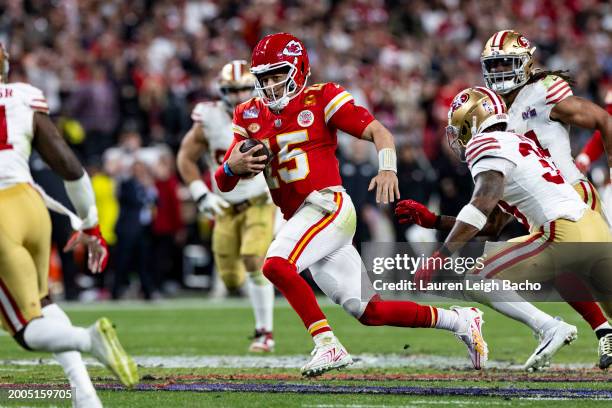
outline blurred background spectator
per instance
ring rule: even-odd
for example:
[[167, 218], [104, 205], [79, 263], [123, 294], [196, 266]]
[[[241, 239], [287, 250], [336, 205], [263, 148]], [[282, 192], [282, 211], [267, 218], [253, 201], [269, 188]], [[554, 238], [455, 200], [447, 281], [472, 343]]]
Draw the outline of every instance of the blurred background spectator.
[[[0, 39], [11, 54], [10, 81], [26, 81], [44, 90], [57, 125], [92, 173], [103, 232], [112, 246], [111, 277], [97, 282], [99, 288], [112, 288], [112, 295], [119, 298], [125, 291], [130, 271], [139, 273], [143, 297], [155, 297], [167, 282], [184, 283], [181, 249], [188, 243], [205, 243], [210, 226], [205, 220], [196, 225], [193, 207], [176, 174], [173, 156], [190, 124], [190, 111], [197, 100], [218, 98], [215, 76], [222, 65], [233, 58], [250, 59], [250, 50], [264, 34], [286, 30], [300, 37], [308, 47], [313, 74], [309, 82], [338, 81], [395, 133], [398, 147], [402, 197], [431, 203], [445, 213], [454, 215], [470, 195], [472, 186], [467, 169], [448, 150], [443, 135], [450, 98], [467, 85], [482, 84], [479, 56], [485, 41], [497, 30], [512, 28], [521, 32], [538, 47], [536, 55], [540, 65], [553, 69], [569, 69], [576, 80], [574, 93], [601, 104], [612, 75], [612, 7], [609, 2], [596, 0], [344, 0], [158, 1], [143, 0], [0, 0]], [[389, 208], [377, 208], [365, 182], [376, 170], [376, 157], [371, 146], [342, 135], [340, 142], [341, 172], [360, 214], [356, 243], [371, 240], [405, 240], [410, 231], [393, 223]], [[81, 287], [69, 266], [64, 265], [64, 296], [75, 299]], [[574, 128], [574, 149], [582, 145], [590, 132]], [[66, 234], [58, 227], [54, 240], [60, 249]], [[191, 266], [209, 262], [205, 250]]]

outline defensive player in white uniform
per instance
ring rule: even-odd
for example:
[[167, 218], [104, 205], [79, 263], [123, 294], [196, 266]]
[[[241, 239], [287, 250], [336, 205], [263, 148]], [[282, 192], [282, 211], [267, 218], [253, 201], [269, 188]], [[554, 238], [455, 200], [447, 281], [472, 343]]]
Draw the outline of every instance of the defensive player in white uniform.
[[269, 352], [274, 350], [274, 341], [272, 337], [274, 288], [263, 275], [261, 270], [265, 254], [273, 238], [275, 212], [263, 174], [259, 174], [253, 178], [241, 180], [235, 189], [229, 192], [220, 192], [213, 177], [213, 192], [209, 190], [202, 180], [197, 162], [203, 154], [209, 169], [215, 169], [220, 165], [227, 150], [233, 142], [232, 119], [235, 105], [253, 97], [255, 77], [249, 72], [248, 64], [242, 60], [235, 60], [225, 65], [221, 70], [219, 82], [222, 99], [212, 102], [197, 103], [192, 114], [194, 124], [183, 140], [178, 156], [178, 168], [201, 212], [215, 218], [212, 242], [212, 248], [216, 266], [221, 278], [228, 289], [233, 290], [240, 288], [246, 282], [255, 317], [255, 334], [249, 350], [253, 352]]
[[[612, 120], [605, 109], [587, 100], [573, 95], [570, 85], [572, 81], [565, 72], [552, 72], [534, 68], [534, 48], [526, 37], [515, 31], [503, 30], [492, 35], [485, 45], [481, 56], [482, 68], [485, 82], [488, 87], [502, 96], [508, 108], [509, 122], [508, 129], [532, 139], [546, 154], [551, 156], [563, 176], [575, 189], [589, 207], [605, 216], [601, 202], [595, 188], [575, 165], [571, 152], [569, 128], [573, 126], [590, 129], [599, 130], [607, 152], [608, 164], [612, 169]], [[612, 364], [612, 354], [604, 353], [605, 350], [612, 350], [612, 327], [596, 303], [584, 301], [580, 302], [570, 301], [570, 305], [590, 324], [599, 340], [600, 355], [609, 355], [599, 364], [606, 367]], [[600, 302], [608, 317], [612, 317], [612, 302]]]
[[[6, 83], [8, 70], [8, 56], [0, 43], [0, 148], [0, 314], [3, 326], [21, 346], [28, 350], [54, 352], [76, 392], [73, 401], [76, 407], [102, 407], [81, 358], [80, 352], [90, 353], [114, 372], [124, 385], [131, 386], [137, 383], [138, 377], [136, 366], [123, 349], [109, 320], [103, 317], [89, 328], [73, 327], [68, 316], [49, 298], [47, 286], [51, 245], [51, 221], [45, 205], [70, 215], [74, 224], [81, 228], [73, 236], [65, 249], [71, 249], [82, 242], [88, 246], [88, 264], [93, 273], [101, 272], [105, 267], [108, 255], [106, 244], [100, 233], [93, 191], [88, 175], [58, 132], [48, 115], [48, 106], [43, 94], [39, 89], [24, 83]], [[79, 216], [71, 213], [34, 186], [28, 163], [32, 147], [36, 149], [53, 170], [63, 178], [68, 195]]]
[[[482, 279], [509, 279], [515, 281], [545, 281], [554, 277], [550, 257], [555, 256], [560, 263], [558, 242], [612, 242], [612, 237], [602, 216], [584, 203], [570, 184], [565, 181], [553, 162], [534, 141], [524, 136], [505, 131], [509, 119], [503, 102], [500, 97], [486, 88], [478, 87], [464, 90], [455, 97], [450, 108], [447, 134], [454, 147], [464, 148], [468, 166], [475, 181], [475, 189], [471, 202], [464, 207], [457, 217], [437, 216], [415, 201], [405, 200], [399, 203], [396, 212], [402, 222], [414, 222], [425, 227], [451, 231], [437, 257], [446, 257], [459, 250], [463, 244], [479, 234], [497, 236], [512, 215], [530, 229], [530, 235], [511, 240], [512, 244], [500, 252], [486, 253], [485, 267], [475, 273]], [[501, 300], [498, 293], [492, 295], [483, 292], [476, 295], [477, 299], [488, 304], [499, 312], [524, 323], [540, 335], [540, 344], [524, 366], [530, 371], [545, 367], [554, 353], [565, 344], [572, 342], [577, 336], [576, 328], [541, 311], [512, 293], [505, 293]], [[415, 279], [430, 281], [433, 270], [422, 269], [415, 274]]]

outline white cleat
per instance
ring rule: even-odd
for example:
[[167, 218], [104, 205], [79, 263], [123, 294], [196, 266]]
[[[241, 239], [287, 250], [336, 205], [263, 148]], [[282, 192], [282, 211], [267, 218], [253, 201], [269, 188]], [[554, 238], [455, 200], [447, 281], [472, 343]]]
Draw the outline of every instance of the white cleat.
[[474, 368], [480, 370], [484, 365], [488, 358], [488, 347], [482, 333], [482, 326], [485, 322], [482, 318], [483, 312], [476, 308], [472, 307], [464, 307], [452, 306], [451, 310], [455, 311], [459, 315], [459, 319], [464, 321], [466, 325], [464, 330], [455, 332], [455, 336], [467, 346], [469, 355]]
[[555, 318], [555, 322], [552, 326], [542, 330], [538, 335], [539, 339], [539, 345], [524, 365], [524, 369], [529, 372], [541, 370], [550, 366], [550, 361], [556, 352], [565, 345], [571, 344], [577, 337], [577, 327], [564, 322], [558, 318]]
[[612, 363], [612, 334], [608, 334], [599, 339], [599, 344], [598, 351], [600, 360], [599, 363], [599, 368], [603, 370], [607, 369]]
[[103, 408], [102, 404], [98, 396], [95, 394], [79, 395], [78, 390], [73, 390], [73, 392], [76, 392], [76, 396], [73, 399], [73, 405], [72, 403], [73, 408]]
[[344, 347], [335, 336], [328, 336], [320, 339], [311, 354], [312, 358], [301, 369], [302, 376], [311, 377], [318, 376], [328, 371], [345, 367], [353, 363], [353, 360]]
[[253, 339], [248, 351], [255, 353], [266, 353], [274, 351], [275, 343], [273, 336], [271, 332], [260, 331], [256, 330]]
[[130, 388], [138, 383], [139, 379], [136, 363], [129, 356], [122, 347], [112, 324], [107, 318], [100, 318], [88, 329], [91, 337], [91, 354], [115, 374], [115, 375], [125, 386]]

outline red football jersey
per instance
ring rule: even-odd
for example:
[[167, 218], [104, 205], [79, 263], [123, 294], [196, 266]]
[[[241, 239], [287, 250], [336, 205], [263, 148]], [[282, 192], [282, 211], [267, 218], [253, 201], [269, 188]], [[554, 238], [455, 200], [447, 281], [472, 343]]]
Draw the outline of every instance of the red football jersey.
[[263, 141], [274, 155], [272, 162], [265, 170], [265, 175], [274, 203], [280, 207], [286, 219], [290, 218], [312, 191], [342, 184], [335, 152], [337, 147], [337, 139], [336, 130], [339, 129], [360, 138], [367, 125], [375, 119], [366, 109], [355, 105], [352, 96], [340, 86], [332, 83], [326, 83], [310, 86], [288, 104], [280, 113], [275, 114], [256, 97], [236, 107], [234, 114], [233, 125], [235, 141], [246, 138], [255, 138]]

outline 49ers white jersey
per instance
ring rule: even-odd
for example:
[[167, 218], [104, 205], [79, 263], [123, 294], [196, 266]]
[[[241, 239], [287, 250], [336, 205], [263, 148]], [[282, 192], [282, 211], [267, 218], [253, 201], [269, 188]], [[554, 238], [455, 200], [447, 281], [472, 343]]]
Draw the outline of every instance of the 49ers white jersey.
[[31, 183], [32, 179], [28, 163], [33, 136], [33, 118], [34, 112], [41, 112], [47, 114], [49, 110], [46, 100], [41, 90], [25, 83], [14, 83], [10, 84], [0, 84], [0, 190], [18, 183]]
[[466, 158], [473, 178], [484, 171], [493, 170], [504, 174], [505, 182], [503, 198], [499, 203], [501, 209], [512, 215], [528, 229], [533, 230], [546, 223], [558, 219], [567, 219], [575, 222], [582, 217], [587, 206], [569, 183], [564, 179], [552, 160], [534, 141], [524, 136], [508, 132], [491, 132], [478, 134], [470, 140], [466, 147]]
[[508, 130], [521, 134], [539, 143], [540, 147], [548, 152], [566, 180], [572, 185], [585, 178], [575, 165], [571, 152], [569, 126], [557, 121], [550, 119], [550, 114], [555, 105], [573, 94], [568, 83], [558, 76], [550, 75], [522, 87], [508, 111], [509, 117]]
[[[213, 102], [202, 102], [197, 104], [194, 109], [191, 116], [194, 121], [202, 126], [203, 132], [208, 145], [208, 152], [205, 157], [206, 162], [213, 173], [219, 165], [221, 165], [226, 152], [233, 142], [232, 117], [227, 111], [225, 105], [222, 101], [215, 101]], [[227, 201], [231, 203], [238, 203], [253, 197], [261, 195], [269, 191], [262, 171], [262, 173], [251, 179], [241, 179], [235, 189], [226, 193], [219, 190], [216, 184], [214, 177], [212, 177], [213, 191], [221, 196]]]

